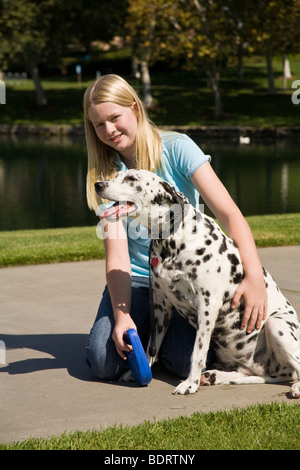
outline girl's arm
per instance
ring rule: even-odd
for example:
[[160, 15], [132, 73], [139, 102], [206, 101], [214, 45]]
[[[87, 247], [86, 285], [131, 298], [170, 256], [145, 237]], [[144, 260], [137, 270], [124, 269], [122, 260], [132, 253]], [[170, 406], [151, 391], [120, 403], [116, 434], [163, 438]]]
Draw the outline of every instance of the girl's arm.
[[191, 179], [196, 188], [200, 193], [202, 198], [207, 205], [225, 229], [230, 237], [235, 241], [238, 247], [245, 272], [245, 276], [242, 282], [237, 289], [232, 302], [232, 309], [236, 308], [243, 295], [245, 302], [245, 310], [241, 326], [242, 330], [248, 324], [247, 329], [247, 333], [251, 332], [255, 326], [259, 330], [262, 320], [266, 318], [267, 308], [267, 295], [264, 281], [262, 268], [252, 234], [248, 224], [226, 189], [217, 176], [208, 162], [200, 166], [194, 173]]
[[127, 359], [123, 351], [130, 351], [131, 347], [126, 344], [123, 339], [123, 335], [128, 329], [132, 328], [136, 329], [136, 325], [131, 318], [130, 314], [131, 300], [131, 268], [128, 250], [128, 244], [126, 231], [121, 220], [116, 222], [108, 222], [104, 220], [101, 224], [104, 237], [104, 244], [106, 252], [106, 277], [114, 314], [115, 324], [112, 336], [118, 353], [123, 359]]

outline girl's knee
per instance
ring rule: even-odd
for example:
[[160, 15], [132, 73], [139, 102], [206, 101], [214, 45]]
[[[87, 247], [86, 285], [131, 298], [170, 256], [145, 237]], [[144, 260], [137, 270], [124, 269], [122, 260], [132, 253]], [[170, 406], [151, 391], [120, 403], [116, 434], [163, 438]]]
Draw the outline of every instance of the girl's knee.
[[[96, 350], [88, 346], [87, 345], [86, 352], [86, 361], [93, 373], [98, 379], [105, 380], [116, 380], [127, 370], [128, 366], [126, 368], [126, 361], [123, 361], [117, 354], [108, 354], [104, 351], [98, 348]], [[125, 362], [125, 366], [121, 363]]]

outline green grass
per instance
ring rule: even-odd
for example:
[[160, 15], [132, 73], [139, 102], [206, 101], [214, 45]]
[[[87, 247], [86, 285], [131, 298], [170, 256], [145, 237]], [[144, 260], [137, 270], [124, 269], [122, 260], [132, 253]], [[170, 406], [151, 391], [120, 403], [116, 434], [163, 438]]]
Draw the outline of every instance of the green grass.
[[300, 405], [295, 403], [290, 404], [275, 402], [267, 405], [250, 406], [246, 409], [205, 413], [195, 413], [188, 417], [182, 417], [161, 421], [150, 422], [146, 421], [138, 426], [114, 426], [100, 431], [76, 432], [46, 439], [33, 438], [13, 444], [0, 444], [0, 450], [158, 450], [300, 450]]
[[[299, 126], [299, 105], [293, 105], [291, 101], [292, 90], [291, 85], [293, 81], [300, 78], [300, 55], [290, 57], [293, 78], [288, 80], [286, 90], [282, 90], [282, 62], [281, 57], [274, 57], [273, 63], [277, 95], [269, 96], [267, 92], [266, 66], [264, 57], [256, 57], [245, 58], [244, 71], [244, 84], [236, 84], [236, 63], [230, 60], [221, 73], [221, 89], [225, 116], [220, 119], [213, 118], [213, 97], [211, 89], [207, 85], [205, 70], [200, 70], [198, 78], [193, 70], [189, 71], [179, 68], [156, 67], [151, 70], [152, 90], [154, 99], [157, 106], [151, 113], [151, 117], [157, 125], [178, 126], [217, 125], [238, 125], [271, 127], [276, 126]], [[44, 108], [37, 108], [35, 104], [35, 93], [32, 80], [22, 81], [7, 81], [7, 90], [6, 105], [1, 107], [1, 123], [12, 124], [83, 124], [82, 100], [85, 89], [95, 77], [83, 74], [83, 80], [82, 84], [77, 84], [75, 75], [42, 80], [43, 86], [47, 94], [49, 105]], [[140, 84], [130, 76], [126, 74], [130, 68], [130, 57], [120, 58], [109, 52], [105, 57], [105, 66], [103, 72], [121, 74], [140, 90]], [[99, 69], [103, 64], [99, 62]]]
[[0, 232], [0, 267], [16, 265], [26, 265], [72, 261], [79, 261], [104, 258], [105, 254], [103, 241], [97, 238], [96, 233], [96, 227], [76, 227], [56, 229], [27, 230], [13, 231], [6, 231]]
[[251, 228], [257, 247], [279, 246], [300, 245], [300, 213], [295, 214], [280, 214], [257, 216], [250, 216], [246, 218]]
[[[103, 259], [105, 256], [103, 241], [98, 238], [96, 234], [96, 226], [84, 227], [34, 230], [4, 231], [0, 232], [0, 267], [74, 261], [79, 261], [97, 259]], [[296, 245], [300, 244], [300, 213], [296, 214], [288, 214], [257, 216], [246, 217], [252, 230], [256, 243], [258, 247]]]

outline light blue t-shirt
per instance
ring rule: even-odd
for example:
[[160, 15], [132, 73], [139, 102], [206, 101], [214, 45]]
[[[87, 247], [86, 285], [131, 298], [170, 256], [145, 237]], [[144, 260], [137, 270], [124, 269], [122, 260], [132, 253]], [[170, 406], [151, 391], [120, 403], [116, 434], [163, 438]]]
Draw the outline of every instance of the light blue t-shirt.
[[[162, 132], [162, 139], [163, 146], [162, 159], [162, 164], [156, 173], [164, 180], [168, 182], [187, 197], [190, 203], [195, 207], [199, 204], [199, 194], [190, 179], [198, 167], [212, 158], [208, 155], [205, 155], [195, 142], [186, 135], [173, 132]], [[150, 240], [148, 236], [148, 230], [144, 227], [136, 223], [128, 217], [126, 220], [129, 251], [131, 263], [132, 276], [149, 276], [148, 255]], [[120, 161], [120, 171], [127, 170], [125, 164]]]

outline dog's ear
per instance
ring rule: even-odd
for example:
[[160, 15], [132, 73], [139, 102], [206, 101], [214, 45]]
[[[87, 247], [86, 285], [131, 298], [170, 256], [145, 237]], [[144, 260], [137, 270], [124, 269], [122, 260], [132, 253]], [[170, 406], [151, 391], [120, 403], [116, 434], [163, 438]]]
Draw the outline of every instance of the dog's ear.
[[168, 200], [178, 203], [183, 209], [185, 203], [188, 203], [188, 199], [181, 193], [176, 191], [174, 187], [169, 183], [165, 181], [160, 182], [160, 183], [164, 189], [167, 194], [166, 195]]

